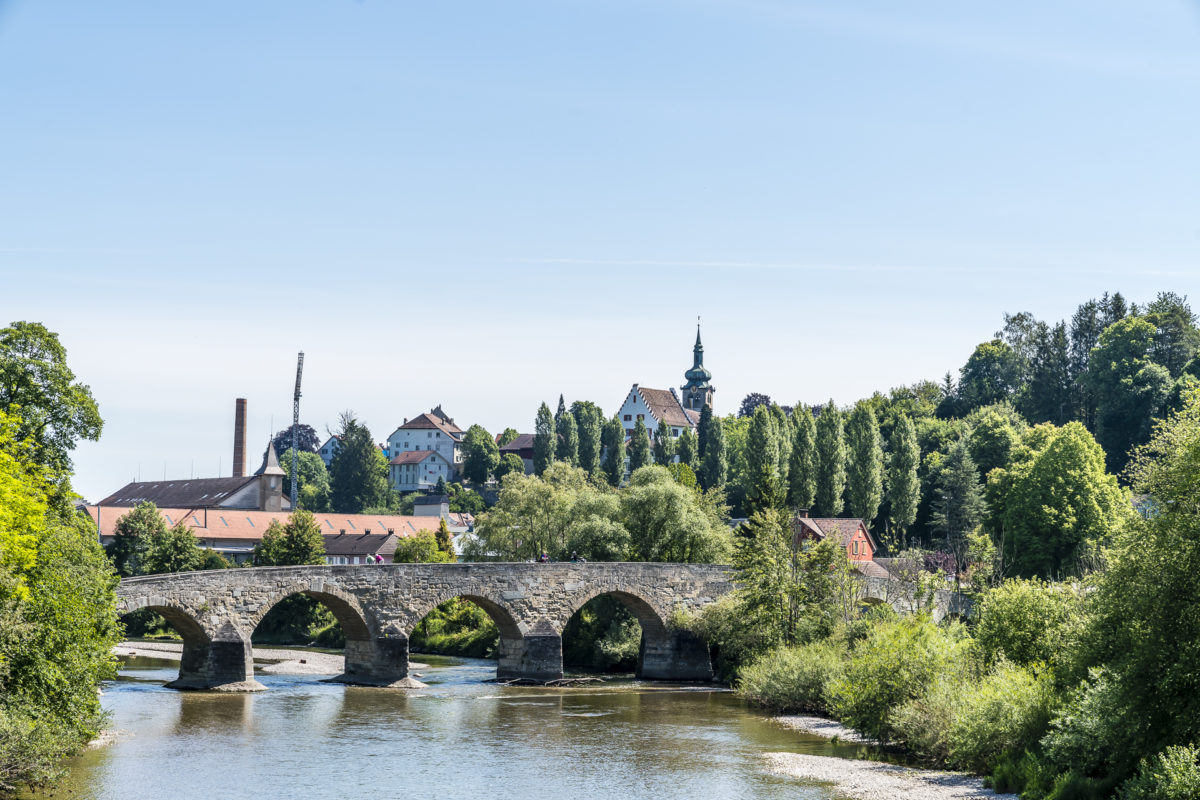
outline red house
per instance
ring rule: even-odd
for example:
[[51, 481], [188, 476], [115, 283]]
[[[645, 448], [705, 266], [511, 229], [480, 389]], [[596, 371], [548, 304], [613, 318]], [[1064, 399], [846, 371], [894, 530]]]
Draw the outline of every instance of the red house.
[[859, 518], [810, 518], [806, 511], [801, 511], [790, 521], [794, 541], [811, 540], [820, 541], [829, 536], [836, 536], [845, 547], [849, 560], [859, 562], [872, 562], [877, 546], [864, 521]]

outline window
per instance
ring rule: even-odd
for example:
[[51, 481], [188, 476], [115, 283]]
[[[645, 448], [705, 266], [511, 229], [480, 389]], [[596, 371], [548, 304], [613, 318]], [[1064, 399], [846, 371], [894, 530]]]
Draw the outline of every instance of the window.
[[672, 428], [672, 436], [677, 438], [680, 434], [680, 429], [678, 428]]
[[632, 419], [632, 415], [630, 414], [625, 414], [623, 418], [624, 421], [631, 421]]

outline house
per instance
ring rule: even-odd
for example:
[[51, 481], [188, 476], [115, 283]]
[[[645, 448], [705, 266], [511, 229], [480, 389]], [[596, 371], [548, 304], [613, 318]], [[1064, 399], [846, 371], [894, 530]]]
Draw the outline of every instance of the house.
[[160, 507], [196, 509], [239, 509], [278, 512], [290, 510], [290, 500], [282, 494], [283, 480], [287, 475], [280, 466], [273, 446], [268, 442], [262, 465], [253, 475], [222, 478], [201, 478], [140, 482], [131, 482], [98, 503], [100, 507], [129, 508], [144, 502], [151, 502]]
[[421, 491], [432, 489], [438, 482], [439, 478], [447, 482], [451, 481], [455, 471], [453, 465], [437, 450], [410, 450], [400, 452], [389, 460], [389, 479], [393, 489], [400, 492]]
[[642, 420], [653, 440], [660, 422], [667, 422], [672, 438], [678, 438], [686, 428], [694, 430], [699, 426], [700, 413], [705, 405], [711, 406], [715, 390], [711, 384], [711, 374], [703, 365], [703, 348], [698, 325], [696, 339], [693, 350], [693, 366], [685, 372], [686, 383], [682, 387], [682, 399], [673, 388], [666, 390], [647, 388], [635, 383], [624, 399], [617, 413], [625, 429], [627, 439], [631, 436], [638, 420]]
[[397, 534], [387, 533], [357, 533], [324, 534], [325, 563], [332, 565], [345, 565], [375, 562], [375, 556], [382, 557], [384, 563], [391, 563], [400, 538]]
[[334, 455], [340, 445], [340, 437], [336, 435], [330, 435], [328, 439], [320, 446], [318, 453], [324, 462], [327, 470], [330, 466]]
[[525, 475], [532, 474], [534, 470], [534, 434], [520, 434], [507, 444], [499, 446], [499, 454], [502, 460], [508, 453], [516, 454], [523, 462]]
[[836, 537], [846, 549], [847, 556], [851, 562], [871, 562], [878, 548], [864, 521], [859, 518], [810, 518], [806, 511], [801, 511], [792, 518], [791, 525], [794, 545], [798, 545], [805, 540], [819, 541], [831, 536]]
[[413, 451], [435, 451], [451, 466], [452, 474], [447, 480], [458, 474], [462, 460], [461, 448], [464, 432], [438, 405], [428, 413], [424, 413], [410, 420], [406, 418], [402, 425], [388, 437], [386, 448], [392, 459]]
[[[182, 522], [191, 529], [201, 547], [213, 549], [232, 562], [240, 564], [253, 560], [253, 549], [273, 521], [286, 524], [290, 513], [220, 508], [160, 508], [159, 513], [170, 527]], [[348, 561], [329, 561], [331, 539], [369, 535], [373, 537], [412, 537], [424, 531], [435, 533], [438, 527], [438, 518], [396, 515], [352, 514], [327, 514], [315, 513], [314, 518], [324, 535], [328, 563], [365, 563], [360, 560], [368, 552], [338, 552], [333, 554]], [[114, 539], [116, 523], [131, 509], [124, 507], [87, 506], [85, 510], [98, 528], [101, 544], [107, 545]], [[371, 550], [369, 554], [382, 553], [389, 562], [395, 545], [388, 551], [386, 542], [373, 538], [363, 541], [383, 548]], [[361, 549], [367, 545], [355, 545]]]

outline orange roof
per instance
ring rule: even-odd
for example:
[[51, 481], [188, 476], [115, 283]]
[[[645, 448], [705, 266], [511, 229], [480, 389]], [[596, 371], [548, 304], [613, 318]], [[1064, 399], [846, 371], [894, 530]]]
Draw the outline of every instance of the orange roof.
[[454, 439], [460, 439], [463, 432], [456, 424], [448, 422], [430, 413], [424, 413], [400, 425], [398, 430], [415, 429], [438, 429]]
[[691, 427], [696, 424], [687, 414], [675, 395], [671, 391], [647, 388], [638, 386], [637, 390], [657, 422], [665, 421], [667, 425], [678, 427]]
[[[290, 514], [286, 512], [269, 512], [253, 510], [220, 509], [191, 509], [166, 508], [158, 510], [170, 526], [182, 522], [192, 528], [197, 537], [207, 539], [260, 540], [273, 519], [285, 524]], [[324, 535], [335, 535], [341, 532], [349, 534], [386, 534], [390, 532], [402, 537], [411, 537], [422, 531], [437, 531], [440, 518], [436, 516], [420, 516], [348, 514], [317, 514], [313, 515]], [[100, 506], [100, 536], [112, 536], [118, 519], [133, 510], [126, 507]], [[94, 522], [97, 515], [97, 506], [87, 506], [86, 511]]]
[[446, 461], [444, 456], [434, 450], [413, 450], [411, 451], [403, 451], [399, 453], [391, 459], [390, 464], [398, 465], [414, 463], [419, 463], [431, 456], [436, 456]]

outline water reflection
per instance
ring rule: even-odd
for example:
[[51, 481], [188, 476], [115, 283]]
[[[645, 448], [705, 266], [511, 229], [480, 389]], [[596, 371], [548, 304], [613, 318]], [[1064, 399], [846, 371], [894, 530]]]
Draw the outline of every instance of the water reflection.
[[319, 676], [259, 675], [269, 691], [251, 695], [180, 693], [160, 687], [173, 677], [170, 666], [131, 662], [103, 697], [121, 735], [115, 744], [77, 759], [64, 789], [74, 797], [108, 800], [135, 798], [305, 798], [423, 797], [439, 793], [447, 797], [595, 800], [615, 797], [654, 800], [693, 795], [707, 798], [826, 798], [825, 790], [765, 772], [761, 753], [780, 750], [834, 754], [830, 743], [791, 732], [749, 710], [727, 692], [664, 689], [630, 682], [559, 690], [507, 687], [484, 681], [494, 675], [494, 662], [434, 664], [425, 673], [429, 688], [405, 692], [324, 683]]

